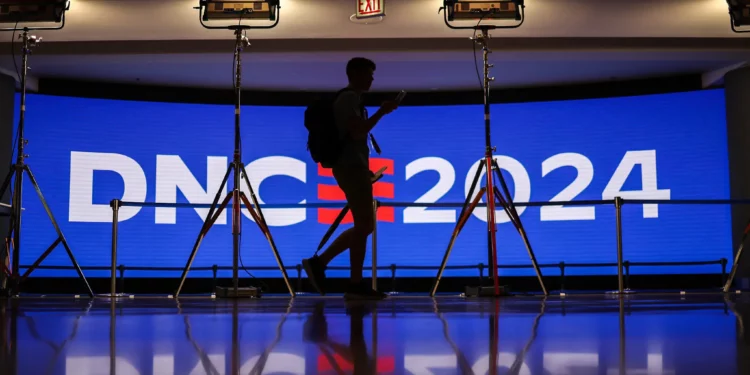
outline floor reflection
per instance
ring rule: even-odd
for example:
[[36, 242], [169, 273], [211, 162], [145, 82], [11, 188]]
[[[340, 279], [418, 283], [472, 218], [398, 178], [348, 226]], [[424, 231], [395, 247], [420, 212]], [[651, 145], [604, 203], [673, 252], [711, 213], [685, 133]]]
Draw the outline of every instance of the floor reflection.
[[548, 298], [529, 297], [494, 300], [412, 297], [394, 298], [379, 302], [347, 302], [339, 298], [265, 298], [261, 300], [228, 301], [193, 298], [176, 300], [143, 298], [122, 301], [55, 299], [17, 299], [0, 301], [1, 374], [120, 374], [133, 375], [160, 374], [534, 374], [546, 375], [629, 374], [645, 375], [668, 374], [750, 374], [750, 336], [745, 328], [750, 311], [750, 298], [709, 294], [690, 296], [631, 296], [624, 300], [600, 297]]

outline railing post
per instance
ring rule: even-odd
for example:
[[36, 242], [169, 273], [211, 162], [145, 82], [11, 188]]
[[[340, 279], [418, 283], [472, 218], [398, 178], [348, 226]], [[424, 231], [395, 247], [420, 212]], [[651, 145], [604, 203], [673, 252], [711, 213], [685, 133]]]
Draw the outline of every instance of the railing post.
[[126, 268], [125, 266], [121, 264], [121, 265], [118, 266], [118, 271], [120, 272], [119, 281], [119, 287], [122, 292], [123, 294], [125, 290], [125, 288], [124, 283], [125, 279], [124, 275]]
[[629, 281], [630, 275], [630, 262], [628, 261], [624, 261], [625, 275], [625, 289], [630, 289]]
[[391, 292], [395, 293], [396, 292], [395, 288], [396, 282], [396, 272], [397, 268], [396, 264], [392, 264], [390, 265], [391, 273]]
[[615, 197], [614, 201], [615, 205], [616, 215], [616, 226], [617, 248], [618, 281], [618, 291], [621, 296], [624, 292], [623, 269], [622, 232], [622, 211], [623, 199], [620, 197]]
[[213, 276], [212, 281], [212, 285], [213, 283], [211, 290], [213, 290], [215, 291], [217, 286], [218, 270], [218, 265], [214, 264], [212, 267], [212, 274]]
[[371, 236], [372, 242], [372, 290], [378, 290], [377, 287], [377, 212], [379, 204], [378, 200], [373, 199], [372, 203], [373, 225], [373, 231]]
[[480, 287], [483, 286], [484, 280], [484, 267], [485, 267], [483, 263], [479, 263], [477, 267], [478, 267], [479, 273], [479, 283]]
[[722, 282], [721, 286], [723, 287], [726, 282], [727, 278], [726, 268], [728, 263], [728, 260], [725, 258], [721, 258], [720, 260], [720, 264], [722, 268], [721, 275], [722, 273]]
[[298, 294], [301, 290], [302, 292], [302, 266], [301, 264], [297, 264], [295, 267], [298, 274], [297, 281], [297, 290]]
[[561, 287], [560, 285], [561, 292], [564, 292], [565, 290], [564, 284], [565, 280], [565, 262], [563, 261], [562, 260], [559, 264], [559, 266], [561, 274]]
[[116, 274], [117, 252], [118, 230], [118, 218], [121, 201], [117, 199], [113, 199], [110, 203], [113, 212], [112, 227], [112, 237], [111, 260], [110, 292], [111, 298], [116, 298]]

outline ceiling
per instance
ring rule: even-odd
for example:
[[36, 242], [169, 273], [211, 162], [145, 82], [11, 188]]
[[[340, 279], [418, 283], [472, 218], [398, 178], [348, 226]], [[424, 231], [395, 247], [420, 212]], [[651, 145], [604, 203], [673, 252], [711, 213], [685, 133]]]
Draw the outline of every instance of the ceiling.
[[[689, 73], [706, 74], [706, 85], [720, 83], [723, 71], [750, 59], [750, 40], [731, 31], [725, 0], [526, 0], [526, 22], [518, 29], [493, 31], [491, 62], [494, 66], [495, 86], [508, 87], [539, 86], [644, 78]], [[282, 6], [279, 25], [271, 30], [252, 30], [247, 34], [253, 44], [243, 52], [243, 87], [264, 90], [333, 90], [345, 84], [343, 69], [348, 58], [357, 55], [371, 57], [378, 65], [373, 90], [456, 90], [477, 88], [478, 84], [472, 53], [471, 30], [449, 30], [438, 11], [442, 0], [386, 0], [387, 15], [382, 22], [366, 25], [349, 21], [357, 0], [281, 0]], [[65, 27], [58, 31], [40, 31], [33, 33], [45, 39], [30, 58], [32, 85], [45, 77], [109, 82], [188, 87], [231, 88], [233, 34], [228, 30], [205, 30], [199, 22], [194, 0], [72, 0]], [[14, 71], [10, 45], [11, 32], [0, 34], [0, 61], [0, 71], [8, 74]]]

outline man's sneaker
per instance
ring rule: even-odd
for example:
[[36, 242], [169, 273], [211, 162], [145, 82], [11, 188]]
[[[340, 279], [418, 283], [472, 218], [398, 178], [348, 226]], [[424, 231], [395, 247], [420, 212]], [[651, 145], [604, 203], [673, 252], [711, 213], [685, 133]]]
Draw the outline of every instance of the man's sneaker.
[[302, 260], [302, 263], [309, 280], [318, 293], [325, 295], [323, 287], [325, 284], [326, 277], [325, 274], [325, 267], [322, 263], [317, 255], [315, 255], [311, 258]]
[[380, 300], [386, 298], [387, 294], [380, 292], [374, 290], [363, 281], [355, 284], [350, 284], [343, 298], [352, 300], [356, 299], [365, 300]]

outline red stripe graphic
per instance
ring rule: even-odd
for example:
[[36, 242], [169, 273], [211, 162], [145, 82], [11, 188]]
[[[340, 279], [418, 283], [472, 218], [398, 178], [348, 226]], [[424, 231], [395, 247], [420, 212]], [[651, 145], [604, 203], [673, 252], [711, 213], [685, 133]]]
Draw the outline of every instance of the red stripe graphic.
[[324, 200], [335, 201], [345, 201], [345, 196], [342, 190], [336, 185], [318, 184], [318, 199]]
[[318, 168], [318, 175], [324, 177], [333, 177], [332, 170], [333, 169], [328, 168], [324, 168], [321, 164], [317, 164]]
[[[340, 209], [322, 208], [318, 208], [318, 222], [322, 224], [332, 224], [340, 212]], [[377, 219], [381, 222], [389, 222], [391, 223], [395, 221], [395, 212], [394, 207], [380, 207], [378, 210]], [[348, 212], [340, 224], [349, 224], [353, 223], [353, 218], [350, 211]]]
[[[317, 193], [318, 200], [336, 201], [339, 202], [345, 201], [345, 195], [337, 185], [325, 184], [318, 184]], [[393, 199], [395, 196], [395, 189], [393, 183], [388, 182], [378, 181], [373, 186], [373, 196], [377, 198], [384, 198]], [[370, 169], [376, 171], [384, 167], [388, 168], [382, 173], [385, 175], [393, 175], [394, 163], [393, 159], [374, 158], [370, 158]], [[324, 224], [333, 224], [341, 209], [337, 208], [318, 208], [318, 222]], [[381, 207], [378, 210], [377, 220], [385, 222], [395, 222], [395, 209], [392, 207]], [[328, 168], [324, 168], [318, 164], [318, 175], [322, 177], [332, 177], [332, 171]], [[352, 213], [347, 213], [341, 224], [349, 224], [353, 222]]]
[[393, 199], [395, 195], [394, 186], [393, 184], [388, 182], [378, 181], [373, 186], [373, 196], [381, 198], [388, 198]]
[[[370, 158], [369, 165], [371, 171], [376, 171], [383, 167], [387, 167], [383, 174], [386, 175], [393, 175], [394, 168], [394, 160], [390, 159], [380, 158]], [[328, 168], [324, 168], [321, 164], [317, 164], [318, 171], [318, 175], [322, 177], [333, 177], [332, 169]]]

